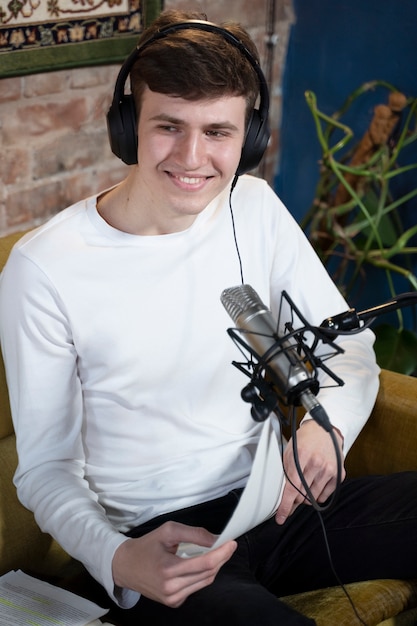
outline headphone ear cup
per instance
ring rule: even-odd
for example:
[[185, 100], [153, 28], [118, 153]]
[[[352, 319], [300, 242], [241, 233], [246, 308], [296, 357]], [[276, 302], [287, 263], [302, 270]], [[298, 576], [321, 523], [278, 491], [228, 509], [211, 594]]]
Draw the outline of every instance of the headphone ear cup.
[[136, 121], [136, 113], [133, 96], [132, 94], [126, 94], [121, 97], [121, 102], [113, 101], [107, 114], [107, 126], [110, 145], [113, 153], [128, 165], [137, 164], [137, 153], [138, 145]]
[[270, 136], [269, 128], [266, 120], [262, 119], [258, 110], [254, 109], [249, 122], [244, 144], [242, 148], [241, 157], [236, 173], [239, 176], [257, 167], [259, 164], [267, 147]]

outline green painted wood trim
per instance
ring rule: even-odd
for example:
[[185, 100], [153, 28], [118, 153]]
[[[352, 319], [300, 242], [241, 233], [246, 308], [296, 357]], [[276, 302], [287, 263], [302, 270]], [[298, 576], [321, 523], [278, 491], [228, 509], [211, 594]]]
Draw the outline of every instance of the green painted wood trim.
[[[124, 36], [118, 35], [105, 39], [37, 48], [33, 50], [17, 50], [0, 54], [0, 78], [38, 73], [78, 67], [121, 63], [135, 46], [140, 34], [129, 35]], [[163, 0], [143, 0], [143, 22], [145, 27], [150, 24], [161, 11], [163, 4]]]

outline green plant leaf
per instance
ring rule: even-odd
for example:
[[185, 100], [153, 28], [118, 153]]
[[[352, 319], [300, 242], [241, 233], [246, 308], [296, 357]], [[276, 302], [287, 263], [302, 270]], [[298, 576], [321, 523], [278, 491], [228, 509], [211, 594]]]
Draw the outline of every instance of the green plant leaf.
[[409, 330], [405, 329], [400, 330], [388, 324], [382, 324], [373, 329], [376, 335], [375, 350], [378, 364], [385, 369], [411, 375], [417, 373], [417, 334]]
[[[386, 214], [379, 217], [378, 229], [382, 244], [389, 247], [395, 244], [398, 237], [398, 233], [395, 228], [392, 219], [390, 215]], [[369, 189], [365, 195], [363, 201], [369, 212], [372, 216], [376, 216], [379, 203], [379, 199], [373, 189]], [[370, 226], [364, 229], [364, 234], [368, 237], [371, 232]]]

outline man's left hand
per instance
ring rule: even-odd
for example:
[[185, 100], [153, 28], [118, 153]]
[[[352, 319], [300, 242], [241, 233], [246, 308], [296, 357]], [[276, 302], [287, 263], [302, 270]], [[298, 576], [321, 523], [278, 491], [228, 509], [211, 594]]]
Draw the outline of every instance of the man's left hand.
[[[335, 491], [337, 479], [337, 459], [332, 438], [324, 429], [313, 420], [306, 420], [299, 428], [297, 432], [297, 447], [300, 465], [307, 483], [315, 499], [321, 504]], [[283, 524], [287, 519], [301, 503], [310, 504], [306, 498], [304, 489], [295, 466], [292, 440], [290, 440], [284, 452], [283, 462], [287, 477], [282, 499], [275, 515], [277, 524]], [[340, 433], [335, 429], [334, 430], [340, 453], [343, 460], [343, 439]], [[342, 481], [345, 477], [346, 473], [343, 466]]]

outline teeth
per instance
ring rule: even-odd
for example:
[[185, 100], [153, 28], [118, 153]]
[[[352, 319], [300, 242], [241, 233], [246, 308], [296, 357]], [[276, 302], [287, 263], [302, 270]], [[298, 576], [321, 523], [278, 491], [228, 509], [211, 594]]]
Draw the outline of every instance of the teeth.
[[201, 182], [202, 179], [200, 178], [182, 177], [178, 177], [180, 181], [185, 183], [188, 184], [196, 184], [200, 182]]

